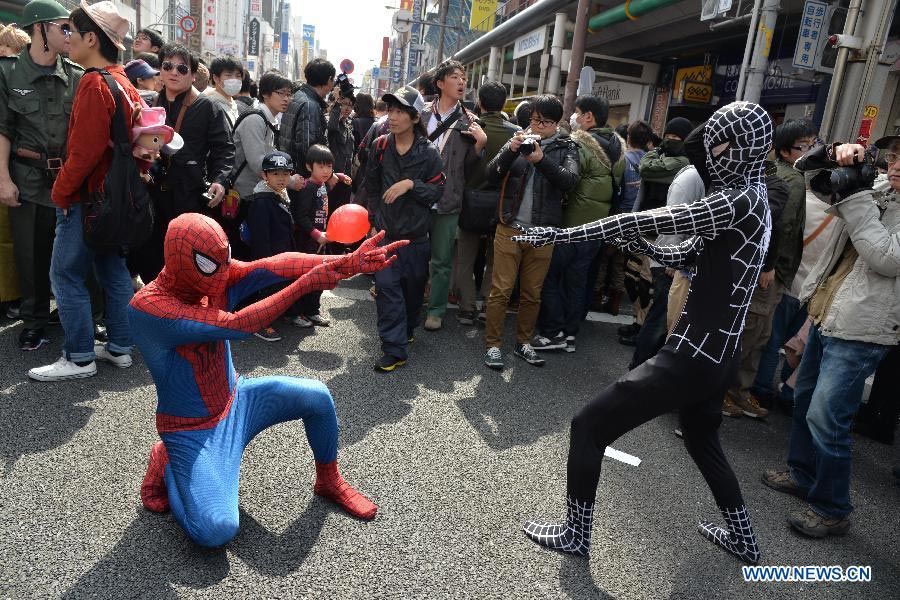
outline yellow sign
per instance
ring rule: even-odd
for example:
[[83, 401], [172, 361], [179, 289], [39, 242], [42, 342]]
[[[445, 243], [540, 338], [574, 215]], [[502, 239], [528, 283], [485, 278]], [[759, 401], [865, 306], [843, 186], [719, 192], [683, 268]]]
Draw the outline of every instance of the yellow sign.
[[700, 65], [693, 67], [682, 68], [677, 70], [675, 75], [674, 84], [672, 89], [673, 97], [677, 102], [679, 100], [676, 95], [682, 90], [681, 81], [694, 82], [704, 84], [711, 84], [713, 71], [712, 65], [706, 65]]
[[683, 101], [686, 102], [707, 104], [711, 102], [713, 94], [713, 89], [711, 84], [694, 82], [686, 80], [682, 82], [683, 90]]
[[498, 0], [472, 0], [471, 13], [469, 29], [486, 32], [491, 31], [494, 27], [495, 15], [497, 8]]
[[868, 118], [873, 119], [877, 117], [878, 113], [878, 107], [873, 105], [867, 105], [864, 110], [864, 115], [863, 113], [864, 118]]

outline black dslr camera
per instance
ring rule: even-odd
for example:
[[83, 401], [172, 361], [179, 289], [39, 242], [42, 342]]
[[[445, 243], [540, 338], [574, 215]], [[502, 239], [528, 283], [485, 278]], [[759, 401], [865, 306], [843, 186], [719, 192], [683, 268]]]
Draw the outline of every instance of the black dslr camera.
[[341, 97], [349, 99], [352, 101], [355, 97], [355, 89], [348, 76], [345, 73], [341, 73], [336, 77], [335, 82], [339, 89]]
[[872, 189], [877, 173], [874, 154], [867, 150], [862, 161], [858, 161], [852, 166], [840, 166], [835, 160], [835, 150], [839, 143], [820, 146], [810, 150], [795, 162], [794, 167], [799, 171], [806, 173], [814, 173], [808, 180], [810, 189], [821, 197], [831, 198], [833, 202], [846, 198], [852, 194], [865, 189]]

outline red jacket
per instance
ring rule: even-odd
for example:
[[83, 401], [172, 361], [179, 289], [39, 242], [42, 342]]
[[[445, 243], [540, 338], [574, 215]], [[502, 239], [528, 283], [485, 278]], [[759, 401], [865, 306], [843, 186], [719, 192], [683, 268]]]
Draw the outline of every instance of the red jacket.
[[[81, 188], [86, 181], [90, 192], [99, 189], [109, 169], [111, 162], [111, 123], [115, 110], [115, 99], [99, 72], [89, 72], [82, 77], [74, 99], [67, 140], [67, 157], [52, 189], [51, 199], [58, 208], [67, 209], [73, 204], [81, 201]], [[130, 135], [133, 105], [140, 104], [140, 96], [128, 80], [122, 65], [115, 64], [106, 68], [124, 91], [123, 106], [126, 119], [126, 133]]]

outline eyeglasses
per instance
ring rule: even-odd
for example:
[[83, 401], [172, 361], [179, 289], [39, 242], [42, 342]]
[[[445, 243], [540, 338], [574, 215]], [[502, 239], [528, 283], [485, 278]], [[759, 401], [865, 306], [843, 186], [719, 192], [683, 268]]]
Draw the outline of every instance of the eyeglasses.
[[822, 142], [818, 141], [818, 140], [810, 144], [805, 144], [793, 145], [789, 148], [802, 152], [806, 152], [811, 149], [820, 146]]
[[68, 23], [60, 24], [54, 22], [50, 21], [45, 24], [58, 27], [63, 35], [67, 38], [72, 35], [73, 31], [71, 27]]
[[275, 90], [274, 93], [277, 94], [282, 97], [289, 97], [292, 95], [290, 90], [286, 90], [282, 89], [284, 90]]
[[543, 119], [539, 119], [532, 117], [530, 120], [531, 124], [538, 125], [545, 127], [551, 126], [556, 124], [557, 122], [553, 120]]
[[135, 42], [140, 41], [151, 41], [150, 37], [145, 34], [139, 34], [135, 36], [134, 40]]
[[181, 75], [187, 75], [189, 71], [188, 66], [183, 63], [175, 64], [170, 61], [162, 61], [161, 66], [162, 70], [166, 71], [170, 71], [174, 69]]
[[885, 152], [883, 156], [887, 165], [891, 165], [899, 160], [900, 160], [900, 153], [896, 152]]

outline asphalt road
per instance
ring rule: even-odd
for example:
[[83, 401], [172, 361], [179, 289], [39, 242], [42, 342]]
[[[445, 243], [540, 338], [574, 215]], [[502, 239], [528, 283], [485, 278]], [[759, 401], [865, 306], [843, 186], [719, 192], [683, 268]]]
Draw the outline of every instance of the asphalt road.
[[[154, 440], [155, 387], [139, 358], [128, 371], [101, 364], [98, 377], [53, 385], [27, 381], [26, 369], [56, 360], [62, 332], [54, 329], [52, 346], [26, 355], [14, 346], [20, 324], [0, 323], [0, 557], [0, 597], [205, 598], [789, 598], [900, 598], [899, 490], [889, 470], [900, 461], [899, 450], [857, 438], [852, 489], [855, 522], [848, 536], [817, 542], [791, 532], [785, 517], [802, 502], [764, 487], [758, 479], [762, 470], [784, 464], [789, 418], [777, 413], [766, 422], [728, 421], [722, 427], [723, 444], [741, 481], [763, 552], [764, 565], [871, 565], [871, 583], [744, 583], [738, 561], [703, 540], [695, 530], [698, 518], [719, 518], [710, 493], [673, 430], [676, 416], [668, 414], [622, 437], [613, 446], [643, 460], [637, 467], [613, 460], [604, 461], [590, 559], [569, 557], [534, 546], [520, 531], [527, 517], [562, 517], [569, 419], [583, 402], [624, 371], [630, 353], [616, 342], [613, 323], [587, 323], [575, 354], [553, 354], [541, 370], [510, 357], [502, 375], [483, 367], [480, 331], [449, 320], [438, 333], [419, 332], [407, 366], [391, 374], [375, 374], [370, 367], [378, 351], [374, 303], [366, 299], [366, 280], [351, 280], [323, 302], [333, 327], [310, 333], [281, 325], [285, 340], [271, 345], [255, 339], [232, 345], [237, 369], [249, 377], [281, 374], [322, 379], [331, 388], [341, 425], [339, 460], [346, 478], [380, 504], [378, 519], [368, 523], [353, 520], [312, 494], [313, 462], [301, 423], [282, 424], [262, 433], [245, 452], [240, 490], [241, 532], [225, 548], [207, 551], [191, 544], [172, 517], [143, 511], [137, 496], [149, 449]], [[512, 318], [506, 331], [512, 343]]]

